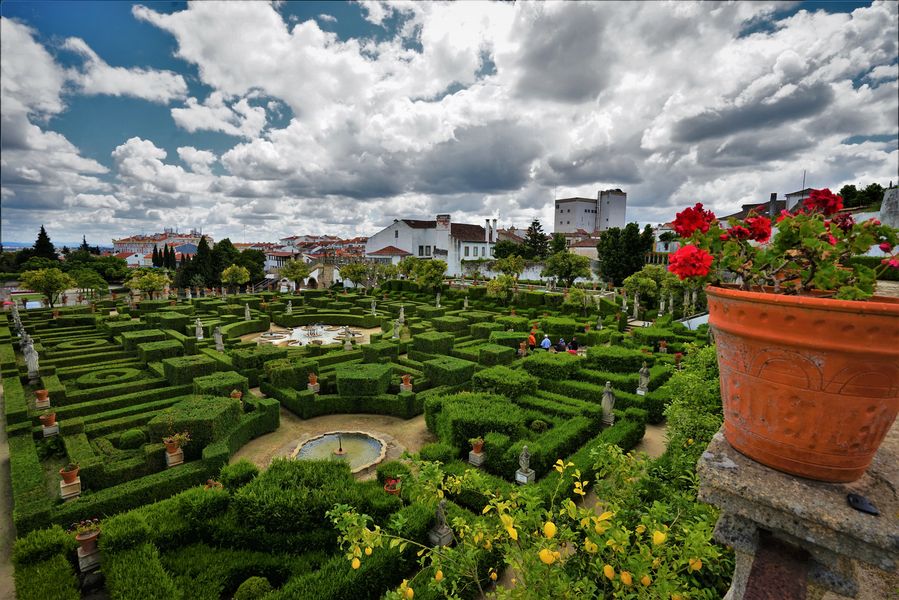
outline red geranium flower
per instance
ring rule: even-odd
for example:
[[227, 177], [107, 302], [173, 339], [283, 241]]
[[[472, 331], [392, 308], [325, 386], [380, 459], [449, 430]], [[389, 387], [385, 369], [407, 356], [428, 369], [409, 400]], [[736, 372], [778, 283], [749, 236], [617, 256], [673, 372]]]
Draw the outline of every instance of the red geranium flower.
[[885, 241], [880, 244], [879, 243], [879, 248], [884, 252], [890, 252], [892, 249], [892, 244], [889, 244], [891, 243]]
[[745, 240], [750, 238], [751, 234], [750, 230], [745, 227], [738, 225], [731, 227], [728, 231], [730, 238], [738, 240]]
[[834, 194], [828, 189], [821, 189], [819, 190], [811, 190], [809, 196], [804, 202], [804, 207], [813, 212], [820, 212], [826, 215], [830, 215], [842, 209], [843, 207], [843, 198]]
[[895, 257], [891, 258], [882, 260], [881, 263], [887, 265], [893, 269], [899, 269], [899, 258]]
[[793, 217], [793, 214], [789, 211], [785, 209], [783, 209], [780, 213], [776, 220], [777, 224], [784, 220]]
[[745, 221], [746, 225], [749, 227], [751, 239], [761, 243], [767, 242], [770, 238], [771, 232], [771, 222], [769, 218], [764, 216], [750, 216]]
[[681, 280], [695, 276], [702, 277], [708, 274], [713, 261], [712, 255], [705, 251], [693, 245], [687, 245], [680, 248], [670, 257], [668, 270], [678, 276]]
[[711, 223], [716, 218], [712, 211], [704, 210], [702, 203], [697, 203], [694, 207], [690, 208], [689, 207], [677, 214], [673, 223], [673, 227], [676, 233], [682, 237], [689, 237], [698, 229], [703, 233], [707, 232]]
[[848, 232], [855, 224], [854, 218], [851, 214], [847, 213], [842, 213], [835, 215], [832, 219], [832, 223], [838, 227], [845, 232]]

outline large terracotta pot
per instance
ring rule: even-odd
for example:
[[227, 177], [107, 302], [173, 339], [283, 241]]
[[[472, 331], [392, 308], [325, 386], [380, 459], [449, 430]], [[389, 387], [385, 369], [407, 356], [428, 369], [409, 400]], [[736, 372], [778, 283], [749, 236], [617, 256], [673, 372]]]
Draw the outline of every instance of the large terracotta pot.
[[91, 554], [97, 550], [97, 539], [100, 533], [99, 529], [86, 532], [80, 533], [75, 536], [76, 541], [78, 541], [84, 554]]
[[73, 483], [78, 476], [79, 470], [81, 469], [77, 467], [71, 470], [65, 470], [65, 468], [61, 468], [59, 472], [65, 484], [69, 484]]
[[899, 299], [875, 298], [870, 301], [845, 301], [822, 298], [778, 295], [708, 287], [709, 322], [714, 331], [717, 349], [726, 439], [739, 451], [761, 463], [778, 470], [821, 481], [850, 482], [862, 477], [899, 411]]

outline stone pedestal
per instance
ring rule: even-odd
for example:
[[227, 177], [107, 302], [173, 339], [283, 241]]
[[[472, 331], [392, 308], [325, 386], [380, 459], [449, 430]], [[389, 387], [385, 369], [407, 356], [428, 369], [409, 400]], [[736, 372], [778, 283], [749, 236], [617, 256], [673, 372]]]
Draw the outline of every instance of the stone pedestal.
[[85, 553], [81, 547], [77, 548], [77, 553], [79, 564], [79, 569], [82, 574], [99, 568], [100, 564], [100, 551], [97, 549], [90, 553]]
[[474, 452], [473, 450], [469, 452], [468, 461], [472, 466], [480, 467], [486, 460], [484, 452]]
[[307, 390], [311, 391], [316, 394], [319, 393], [320, 389], [320, 385], [319, 383], [313, 384], [308, 384], [307, 382]]
[[636, 394], [641, 396], [645, 396], [647, 392], [647, 390], [638, 388], [636, 391]]
[[[899, 521], [896, 517], [899, 512], [899, 426], [893, 425], [867, 473], [860, 480], [847, 484], [829, 484], [793, 476], [768, 468], [737, 452], [726, 440], [722, 432], [717, 433], [699, 461], [697, 469], [700, 479], [699, 499], [721, 508], [714, 534], [716, 540], [733, 548], [736, 554], [736, 566], [731, 589], [725, 598], [732, 600], [775, 598], [786, 600], [825, 597], [829, 600], [841, 598], [880, 598], [899, 585]], [[848, 506], [847, 495], [851, 493], [861, 495], [876, 506], [881, 515], [875, 516], [858, 511]], [[859, 569], [878, 572], [877, 576], [860, 578], [856, 574]], [[864, 589], [878, 581], [887, 582], [882, 589]]]
[[63, 481], [59, 481], [60, 491], [60, 497], [64, 500], [70, 500], [79, 497], [81, 493], [81, 481], [79, 475], [73, 482], [68, 484]]
[[400, 386], [400, 390], [403, 392], [412, 392], [413, 386], [410, 382], [410, 384], [405, 384], [401, 383]]
[[184, 460], [184, 456], [183, 449], [179, 448], [176, 452], [172, 453], [166, 452], [165, 455], [167, 467], [170, 468], [183, 464]]
[[47, 409], [51, 407], [50, 401], [49, 397], [42, 401], [38, 399], [35, 402], [35, 408], [38, 409]]
[[45, 426], [42, 427], [43, 438], [51, 437], [59, 434], [59, 427], [58, 423], [49, 427]]
[[451, 544], [454, 538], [452, 530], [448, 527], [440, 527], [432, 529], [428, 532], [428, 537], [432, 546], [447, 546]]
[[534, 483], [535, 479], [535, 471], [532, 469], [528, 469], [526, 472], [520, 469], [515, 472], [515, 480], [517, 484], [524, 485]]

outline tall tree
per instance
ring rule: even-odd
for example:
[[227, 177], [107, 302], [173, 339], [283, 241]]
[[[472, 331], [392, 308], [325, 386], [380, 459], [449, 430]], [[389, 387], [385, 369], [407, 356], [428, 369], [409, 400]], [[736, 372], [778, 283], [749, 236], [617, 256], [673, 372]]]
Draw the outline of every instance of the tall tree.
[[493, 249], [493, 256], [497, 259], [502, 259], [514, 255], [522, 256], [525, 252], [523, 245], [510, 240], [500, 240], [495, 245]]
[[223, 269], [221, 277], [223, 283], [228, 285], [234, 287], [246, 284], [250, 278], [249, 270], [239, 265], [233, 264]]
[[514, 280], [518, 280], [525, 267], [525, 260], [520, 256], [515, 255], [505, 258], [496, 260], [494, 264], [494, 269], [499, 271], [505, 275], [511, 276]]
[[616, 228], [611, 228], [603, 232], [597, 245], [598, 257], [601, 276], [617, 285], [621, 284], [625, 278], [640, 270], [645, 262], [645, 256], [652, 246], [652, 239], [642, 236], [637, 223], [628, 223], [624, 229]]
[[415, 280], [422, 289], [434, 291], [439, 290], [443, 283], [443, 277], [447, 267], [447, 262], [440, 260], [432, 259], [417, 262], [414, 274]]
[[46, 268], [44, 269], [25, 271], [21, 276], [21, 281], [24, 286], [40, 293], [45, 296], [51, 309], [56, 302], [60, 294], [76, 285], [75, 280], [69, 275], [56, 268]]
[[227, 267], [237, 262], [240, 253], [230, 240], [229, 238], [225, 238], [215, 244], [211, 252], [213, 275], [213, 281], [220, 281], [222, 271]]
[[152, 255], [151, 263], [153, 267], [160, 267], [161, 265], [160, 257], [159, 252], [156, 246], [154, 244]]
[[279, 276], [295, 282], [295, 289], [299, 289], [304, 279], [309, 276], [310, 270], [309, 265], [301, 260], [292, 259], [294, 260], [287, 261], [283, 266], [278, 269]]
[[540, 260], [546, 257], [549, 252], [549, 238], [544, 232], [541, 223], [536, 218], [528, 228], [525, 235], [524, 244], [527, 253], [524, 257], [536, 260]]
[[369, 278], [369, 266], [362, 262], [355, 262], [340, 266], [339, 270], [341, 278], [350, 281], [355, 287], [359, 287], [368, 282]]
[[551, 255], [545, 262], [545, 267], [541, 274], [543, 276], [552, 276], [562, 282], [569, 288], [576, 278], [586, 278], [590, 277], [590, 258], [565, 251]]
[[83, 235], [83, 239], [82, 243], [79, 247], [78, 249], [82, 251], [87, 252], [89, 253], [91, 249], [89, 245], [87, 244], [86, 240], [86, 236]]
[[191, 281], [194, 275], [198, 275], [202, 278], [206, 285], [210, 285], [219, 280], [214, 275], [214, 270], [212, 260], [211, 250], [205, 236], [201, 236], [200, 242], [198, 244], [197, 251], [192, 261], [192, 266]]
[[560, 233], [554, 233], [551, 239], [549, 254], [554, 254], [567, 251], [567, 244], [566, 239], [564, 235]]
[[858, 206], [858, 202], [857, 197], [859, 193], [855, 185], [848, 184], [850, 185], [845, 185], [839, 190], [839, 194], [843, 199], [844, 207], [853, 207]]
[[248, 269], [250, 276], [250, 281], [257, 282], [265, 278], [265, 254], [262, 250], [248, 249], [241, 252], [236, 263]]
[[[641, 242], [644, 255], [645, 254], [652, 251], [654, 244], [655, 240], [655, 236], [651, 226], [647, 224], [641, 234]], [[645, 263], [645, 259], [641, 263], [641, 267]]]
[[52, 260], [58, 260], [57, 254], [54, 246], [45, 230], [44, 226], [41, 225], [37, 239], [33, 247], [34, 251], [33, 257], [34, 256], [45, 258]]

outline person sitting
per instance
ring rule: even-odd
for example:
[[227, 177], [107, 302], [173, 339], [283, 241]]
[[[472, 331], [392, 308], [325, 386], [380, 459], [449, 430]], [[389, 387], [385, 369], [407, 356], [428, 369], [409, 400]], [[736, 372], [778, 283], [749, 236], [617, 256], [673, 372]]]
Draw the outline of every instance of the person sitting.
[[552, 345], [551, 341], [548, 336], [549, 335], [545, 333], [544, 338], [541, 342], [541, 347], [545, 350], [549, 350]]
[[571, 341], [568, 345], [568, 350], [576, 352], [579, 348], [579, 344], [576, 338], [577, 337], [573, 337]]
[[567, 350], [567, 346], [564, 339], [560, 338], [556, 346], [557, 352], [564, 352]]

